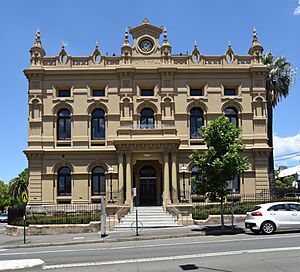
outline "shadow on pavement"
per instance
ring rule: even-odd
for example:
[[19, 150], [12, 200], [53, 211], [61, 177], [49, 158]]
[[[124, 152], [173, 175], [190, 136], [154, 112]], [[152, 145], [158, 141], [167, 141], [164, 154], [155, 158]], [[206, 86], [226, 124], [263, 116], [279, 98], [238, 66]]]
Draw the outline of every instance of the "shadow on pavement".
[[244, 229], [238, 226], [234, 225], [233, 227], [233, 229], [231, 225], [225, 225], [223, 229], [221, 225], [217, 225], [213, 226], [205, 226], [197, 228], [191, 229], [191, 231], [200, 231], [205, 233], [205, 235], [233, 235], [238, 234], [245, 233]]
[[200, 270], [200, 268], [202, 272], [202, 268], [203, 269], [211, 271], [226, 272], [234, 272], [232, 271], [226, 270], [213, 268], [209, 267], [199, 266], [194, 265], [196, 264], [185, 264], [187, 265], [182, 265], [178, 266], [183, 270], [185, 271], [194, 270]]

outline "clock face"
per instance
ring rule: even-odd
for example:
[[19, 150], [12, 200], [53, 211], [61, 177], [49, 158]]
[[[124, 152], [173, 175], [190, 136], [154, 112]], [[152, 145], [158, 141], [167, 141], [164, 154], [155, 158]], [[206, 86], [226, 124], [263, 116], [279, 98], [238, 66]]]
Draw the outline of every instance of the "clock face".
[[145, 39], [141, 41], [139, 45], [140, 49], [144, 52], [149, 52], [151, 51], [153, 47], [153, 43], [152, 41], [148, 39]]

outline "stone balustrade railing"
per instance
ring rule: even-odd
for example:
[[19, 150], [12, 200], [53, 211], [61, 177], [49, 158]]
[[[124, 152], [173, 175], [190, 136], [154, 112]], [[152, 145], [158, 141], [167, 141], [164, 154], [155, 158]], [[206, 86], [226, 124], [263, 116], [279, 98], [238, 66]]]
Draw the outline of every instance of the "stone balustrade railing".
[[[198, 61], [193, 60], [192, 55], [173, 55], [175, 56], [165, 57], [164, 56], [158, 57], [137, 57], [107, 56], [103, 56], [97, 61], [91, 56], [83, 57], [71, 56], [67, 56], [63, 61], [59, 56], [51, 57], [43, 57], [41, 62], [43, 67], [63, 67], [70, 68], [77, 67], [75, 68], [84, 67], [106, 67], [127, 66], [133, 64], [138, 66], [171, 65], [191, 67], [204, 66], [225, 66], [248, 65], [255, 63], [255, 57], [251, 56], [234, 56], [231, 62], [226, 61], [226, 56], [201, 56]], [[36, 66], [36, 64], [32, 64], [31, 66]]]

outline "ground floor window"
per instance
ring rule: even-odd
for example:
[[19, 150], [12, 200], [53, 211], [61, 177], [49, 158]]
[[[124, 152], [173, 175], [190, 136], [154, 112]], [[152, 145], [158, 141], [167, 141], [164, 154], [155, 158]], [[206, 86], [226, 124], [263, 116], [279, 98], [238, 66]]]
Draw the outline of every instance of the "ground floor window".
[[106, 186], [105, 171], [103, 167], [95, 167], [92, 171], [92, 195], [95, 196], [101, 195], [105, 195], [106, 191]]
[[[238, 176], [236, 176], [233, 181], [233, 183], [232, 185], [232, 181], [228, 181], [227, 184], [227, 188], [230, 193], [232, 188], [232, 192], [236, 194], [239, 193], [240, 189], [240, 177]], [[233, 186], [233, 189], [232, 187]]]
[[71, 194], [71, 171], [69, 167], [61, 167], [58, 171], [58, 196], [70, 196]]

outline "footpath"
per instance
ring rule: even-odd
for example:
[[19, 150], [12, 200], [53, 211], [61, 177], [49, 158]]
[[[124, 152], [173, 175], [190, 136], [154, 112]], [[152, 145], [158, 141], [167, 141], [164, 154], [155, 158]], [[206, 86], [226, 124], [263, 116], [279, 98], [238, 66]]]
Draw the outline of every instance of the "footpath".
[[90, 233], [65, 234], [45, 235], [38, 235], [26, 236], [26, 241], [25, 245], [23, 236], [9, 236], [5, 234], [3, 225], [0, 229], [0, 249], [31, 247], [35, 247], [67, 245], [97, 243], [106, 243], [126, 241], [143, 240], [166, 239], [171, 238], [188, 237], [210, 235], [235, 234], [244, 232], [244, 223], [235, 223], [235, 227], [232, 232], [231, 226], [227, 224], [225, 231], [220, 231], [219, 226], [211, 225], [210, 226], [204, 225], [194, 225], [182, 227], [162, 228], [143, 229], [137, 237], [135, 232], [130, 229], [126, 230], [111, 231], [107, 231], [107, 236], [102, 238], [100, 234], [96, 232]]

